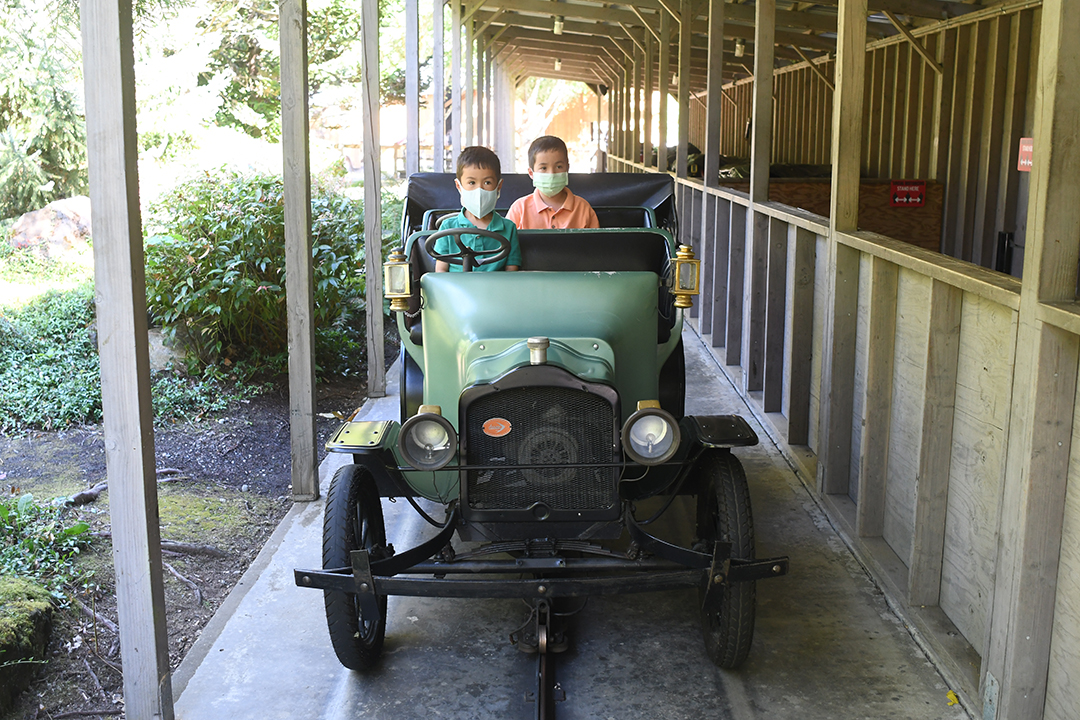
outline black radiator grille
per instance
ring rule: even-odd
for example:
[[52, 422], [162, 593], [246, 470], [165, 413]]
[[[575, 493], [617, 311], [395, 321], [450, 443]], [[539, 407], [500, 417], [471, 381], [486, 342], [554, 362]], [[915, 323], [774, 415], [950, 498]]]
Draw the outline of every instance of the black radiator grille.
[[[578, 389], [530, 386], [494, 392], [468, 405], [465, 421], [467, 461], [470, 465], [508, 465], [506, 469], [468, 471], [466, 494], [469, 507], [478, 510], [525, 510], [540, 502], [554, 510], [596, 510], [611, 507], [617, 500], [617, 467], [523, 469], [513, 465], [611, 463], [615, 457], [614, 407], [602, 397]], [[493, 421], [497, 430], [500, 420], [509, 421], [510, 432], [494, 438], [484, 431], [485, 423]]]

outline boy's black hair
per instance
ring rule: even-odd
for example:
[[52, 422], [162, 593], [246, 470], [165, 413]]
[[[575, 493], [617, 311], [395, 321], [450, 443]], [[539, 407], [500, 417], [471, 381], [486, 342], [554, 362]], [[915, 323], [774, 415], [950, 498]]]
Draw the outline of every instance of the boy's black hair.
[[460, 179], [465, 167], [474, 167], [493, 170], [498, 180], [501, 180], [501, 164], [497, 155], [487, 147], [479, 146], [472, 146], [463, 148], [458, 157], [456, 169], [456, 177]]
[[528, 156], [529, 168], [533, 170], [535, 163], [535, 157], [538, 153], [555, 150], [559, 150], [568, 158], [568, 150], [566, 144], [561, 138], [551, 135], [545, 135], [535, 139], [530, 146]]

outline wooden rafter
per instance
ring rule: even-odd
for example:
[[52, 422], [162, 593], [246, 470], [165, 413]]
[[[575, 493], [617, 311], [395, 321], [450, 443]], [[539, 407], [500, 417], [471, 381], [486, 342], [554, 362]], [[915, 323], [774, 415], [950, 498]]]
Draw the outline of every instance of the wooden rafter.
[[945, 69], [932, 57], [926, 49], [914, 36], [910, 31], [896, 16], [893, 12], [886, 10], [883, 12], [890, 21], [907, 40], [930, 67], [932, 67], [938, 75], [942, 75]]

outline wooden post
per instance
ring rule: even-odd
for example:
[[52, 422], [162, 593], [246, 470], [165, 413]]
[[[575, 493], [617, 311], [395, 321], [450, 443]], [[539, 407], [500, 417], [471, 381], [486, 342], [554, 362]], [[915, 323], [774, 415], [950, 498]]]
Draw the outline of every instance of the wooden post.
[[898, 266], [875, 256], [872, 261], [867, 295], [870, 299], [867, 338], [867, 362], [860, 448], [860, 464], [857, 483], [856, 533], [862, 537], [878, 537], [883, 534], [886, 504], [886, 487], [894, 374], [896, 311], [898, 276]]
[[153, 420], [151, 398], [143, 245], [139, 198], [132, 15], [130, 0], [101, 0], [81, 5], [87, 137], [91, 200], [94, 216], [94, 267], [106, 462], [110, 493], [110, 518], [114, 534], [113, 551], [122, 658], [125, 708], [129, 717], [171, 720], [174, 716], [165, 611], [157, 504]]
[[671, 18], [669, 13], [661, 12], [660, 36], [662, 40], [659, 44], [658, 50], [660, 54], [659, 63], [659, 75], [657, 83], [659, 91], [659, 135], [657, 149], [657, 169], [661, 172], [668, 172], [667, 153], [667, 141], [668, 123], [667, 113], [670, 82], [670, 54]]
[[314, 288], [310, 233], [311, 219], [308, 101], [306, 0], [292, 0], [281, 5], [279, 28], [281, 48], [282, 135], [285, 215], [286, 297], [288, 311], [289, 391], [293, 498], [298, 501], [318, 499], [319, 494], [315, 437], [314, 310]]
[[[464, 84], [465, 114], [465, 134], [463, 142], [465, 146], [471, 146], [476, 144], [475, 125], [475, 77], [473, 20], [469, 19], [464, 21], [465, 27], [465, 80]], [[458, 0], [454, 0], [456, 5]]]
[[688, 170], [688, 148], [689, 140], [691, 53], [693, 5], [693, 0], [681, 0], [680, 7], [679, 40], [678, 72], [679, 80], [677, 88], [678, 96], [678, 145], [676, 159], [676, 175], [681, 178], [686, 178]]
[[791, 225], [789, 231], [787, 247], [788, 257], [786, 265], [788, 306], [790, 310], [785, 321], [785, 362], [789, 366], [787, 396], [783, 410], [788, 418], [788, 445], [806, 445], [809, 441], [809, 418], [813, 340], [813, 300], [816, 270], [815, 263], [817, 236], [808, 230]]
[[745, 263], [747, 207], [737, 203], [731, 203], [728, 237], [729, 237], [727, 272], [727, 298], [724, 347], [725, 347], [725, 365], [739, 365], [742, 357], [743, 315], [744, 298], [743, 293], [746, 262]]
[[763, 408], [765, 412], [778, 412], [782, 410], [784, 389], [785, 340], [785, 317], [788, 306], [786, 298], [787, 284], [787, 245], [789, 236], [787, 223], [774, 218], [770, 222], [768, 234], [767, 262], [765, 292], [764, 335]]
[[912, 605], [937, 605], [939, 600], [952, 450], [952, 437], [963, 290], [933, 279], [930, 301], [920, 440], [911, 554], [909, 559], [908, 602]]
[[406, 125], [405, 170], [406, 177], [419, 171], [420, 137], [419, 98], [419, 27], [418, 0], [405, 0], [405, 17], [406, 75], [405, 79]]
[[859, 171], [862, 130], [867, 0], [840, 0], [838, 12], [838, 32], [832, 136], [832, 157], [831, 208], [829, 221], [827, 303], [823, 349], [818, 454], [819, 487], [823, 493], [847, 493], [849, 487], [854, 383], [856, 316], [854, 309], [858, 307], [859, 252], [838, 243], [837, 233], [857, 230], [860, 183]]
[[451, 66], [451, 90], [452, 94], [451, 105], [451, 145], [452, 151], [451, 166], [455, 168], [462, 146], [462, 95], [461, 72], [462, 55], [461, 40], [462, 21], [461, 4], [459, 0], [451, 0], [451, 53], [452, 57]]
[[726, 340], [727, 307], [728, 301], [728, 267], [730, 255], [730, 230], [732, 202], [724, 198], [716, 198], [714, 225], [715, 229], [712, 251], [712, 289], [710, 295], [704, 297], [703, 301], [711, 304], [711, 325], [706, 327], [704, 331], [711, 334], [711, 347], [722, 347]]
[[[721, 154], [720, 145], [722, 139], [721, 122], [723, 87], [723, 37], [725, 17], [724, 10], [726, 3], [722, 0], [709, 0], [708, 53], [706, 119], [704, 170], [703, 180], [705, 188], [715, 188], [718, 184], [719, 163]], [[709, 204], [705, 205], [708, 213]]]
[[635, 42], [633, 54], [633, 81], [632, 85], [633, 91], [632, 97], [633, 111], [633, 141], [631, 147], [631, 161], [640, 162], [642, 158], [642, 99], [643, 67], [644, 55], [639, 44]]
[[381, 156], [379, 80], [379, 47], [378, 2], [363, 3], [362, 24], [363, 78], [362, 87], [364, 114], [364, 231], [366, 287], [366, 315], [368, 374], [368, 397], [383, 397], [386, 391], [382, 273], [381, 178]]
[[[772, 138], [773, 110], [775, 10], [776, 6], [775, 0], [759, 0], [755, 5], [756, 19], [754, 54], [754, 85], [751, 146], [751, 168], [750, 197], [752, 204], [768, 201]], [[767, 233], [767, 224], [764, 228]]]
[[1080, 225], [1080, 185], [1076, 181], [1076, 169], [1080, 164], [1080, 146], [1076, 142], [1080, 88], [1073, 80], [1080, 71], [1080, 57], [1075, 50], [1080, 31], [1080, 5], [1070, 0], [1046, 0], [1043, 4], [1035, 106], [1034, 153], [1028, 209], [1027, 240], [1019, 316], [1018, 338], [990, 634], [984, 687], [1000, 687], [997, 720], [1041, 717], [1044, 711], [1067, 486], [1072, 442], [1075, 394], [1080, 349], [1077, 336], [1039, 321], [1041, 303], [1074, 302], [1080, 253], [1075, 229]]
[[446, 129], [445, 124], [445, 87], [444, 42], [445, 37], [444, 24], [444, 0], [433, 0], [433, 80], [432, 84], [433, 98], [432, 106], [434, 127], [433, 142], [433, 172], [442, 172], [446, 171], [445, 154]]
[[646, 50], [645, 57], [645, 77], [643, 118], [644, 130], [642, 156], [642, 164], [647, 167], [653, 165], [652, 156], [654, 151], [653, 138], [653, 100], [655, 81], [655, 68], [654, 70], [656, 44], [651, 35], [647, 34], [643, 38]]

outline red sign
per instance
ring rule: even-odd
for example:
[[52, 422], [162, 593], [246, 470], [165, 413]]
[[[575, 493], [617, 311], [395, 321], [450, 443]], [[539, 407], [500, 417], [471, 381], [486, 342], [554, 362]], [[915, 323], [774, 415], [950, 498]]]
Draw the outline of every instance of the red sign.
[[1018, 163], [1017, 170], [1024, 172], [1031, 172], [1033, 165], [1033, 138], [1021, 138], [1019, 145]]
[[895, 180], [891, 182], [891, 205], [897, 207], [921, 207], [925, 204], [926, 194], [926, 183], [922, 180], [905, 180], [897, 181]]

